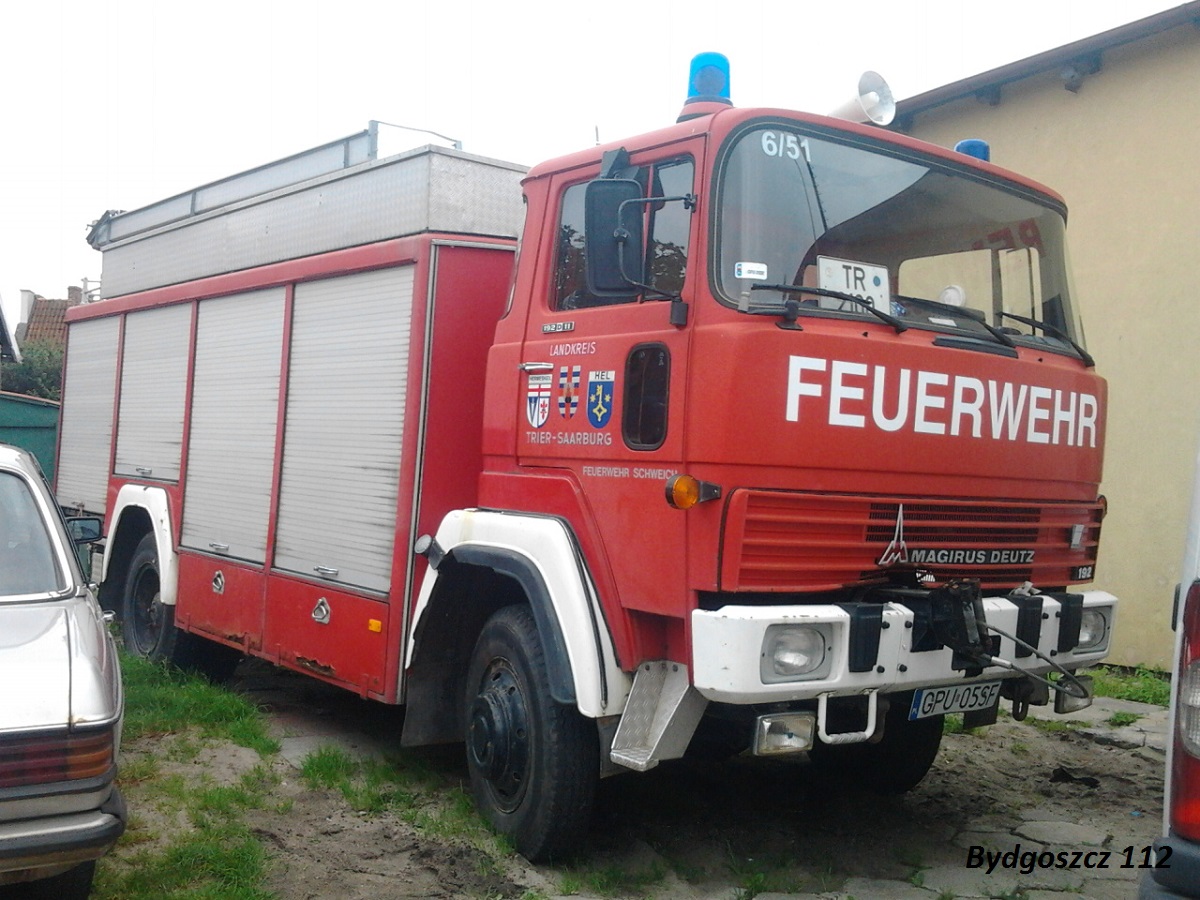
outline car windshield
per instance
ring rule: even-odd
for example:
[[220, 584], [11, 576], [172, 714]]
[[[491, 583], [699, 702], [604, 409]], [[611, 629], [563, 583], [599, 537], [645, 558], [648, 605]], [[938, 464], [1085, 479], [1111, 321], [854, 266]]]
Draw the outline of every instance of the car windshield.
[[[837, 142], [781, 123], [754, 127], [735, 137], [721, 167], [717, 218], [718, 272], [715, 280], [721, 301], [748, 313], [782, 311], [787, 300], [799, 305], [796, 313], [861, 318], [872, 314], [860, 303], [833, 295], [837, 292], [854, 296], [914, 327], [962, 333], [988, 340], [1009, 340], [1075, 354], [1084, 342], [1071, 302], [1063, 211], [1030, 191], [1000, 185], [938, 161]], [[784, 289], [817, 287], [823, 294]]]
[[62, 592], [67, 586], [63, 571], [56, 559], [50, 535], [30, 487], [24, 479], [12, 472], [0, 472], [0, 598]]

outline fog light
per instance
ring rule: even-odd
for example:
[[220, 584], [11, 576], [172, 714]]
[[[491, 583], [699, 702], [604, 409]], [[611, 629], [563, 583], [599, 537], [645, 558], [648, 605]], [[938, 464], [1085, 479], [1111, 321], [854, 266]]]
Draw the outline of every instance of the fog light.
[[1103, 644], [1107, 635], [1107, 620], [1102, 610], [1093, 608], [1082, 610], [1079, 639], [1075, 650], [1088, 650], [1097, 648]]
[[768, 631], [766, 655], [770, 662], [771, 671], [776, 675], [787, 678], [806, 675], [820, 668], [825, 660], [826, 652], [826, 643], [824, 635], [814, 627], [786, 627]]
[[752, 751], [755, 756], [767, 756], [794, 753], [808, 750], [813, 746], [816, 716], [811, 712], [801, 712], [760, 716], [757, 720]]
[[[1061, 715], [1076, 712], [1091, 706], [1094, 694], [1093, 681], [1092, 676], [1082, 676], [1076, 675], [1076, 679], [1086, 690], [1086, 696], [1081, 698], [1059, 691], [1055, 691], [1055, 698], [1054, 709], [1056, 713]], [[1064, 682], [1060, 678], [1059, 685]]]

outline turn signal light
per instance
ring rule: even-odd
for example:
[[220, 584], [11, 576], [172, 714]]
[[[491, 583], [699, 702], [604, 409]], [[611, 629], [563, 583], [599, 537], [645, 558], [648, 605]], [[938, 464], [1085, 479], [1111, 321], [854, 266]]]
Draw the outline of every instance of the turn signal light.
[[718, 498], [722, 495], [720, 486], [699, 480], [689, 475], [675, 475], [666, 482], [665, 491], [667, 501], [673, 508], [687, 510], [699, 503]]

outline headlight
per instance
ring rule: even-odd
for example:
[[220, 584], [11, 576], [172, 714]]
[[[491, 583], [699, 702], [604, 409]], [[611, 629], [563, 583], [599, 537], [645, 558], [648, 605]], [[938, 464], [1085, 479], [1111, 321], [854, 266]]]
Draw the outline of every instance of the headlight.
[[818, 677], [828, 671], [828, 638], [823, 627], [796, 625], [772, 625], [767, 631], [763, 644], [761, 671], [763, 681], [767, 683]]
[[1075, 649], [1080, 651], [1098, 648], [1105, 642], [1107, 635], [1107, 620], [1103, 610], [1099, 609], [1083, 609], [1080, 626], [1079, 639]]

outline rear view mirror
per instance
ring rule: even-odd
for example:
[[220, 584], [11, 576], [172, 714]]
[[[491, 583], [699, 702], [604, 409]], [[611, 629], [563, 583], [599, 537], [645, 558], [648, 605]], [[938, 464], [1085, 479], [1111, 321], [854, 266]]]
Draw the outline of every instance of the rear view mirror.
[[585, 191], [585, 210], [586, 272], [588, 291], [599, 297], [633, 297], [637, 295], [643, 272], [643, 191], [639, 182], [629, 179], [597, 179], [588, 184]]
[[99, 517], [71, 517], [66, 520], [69, 535], [74, 543], [78, 545], [94, 543], [103, 536], [102, 521]]

